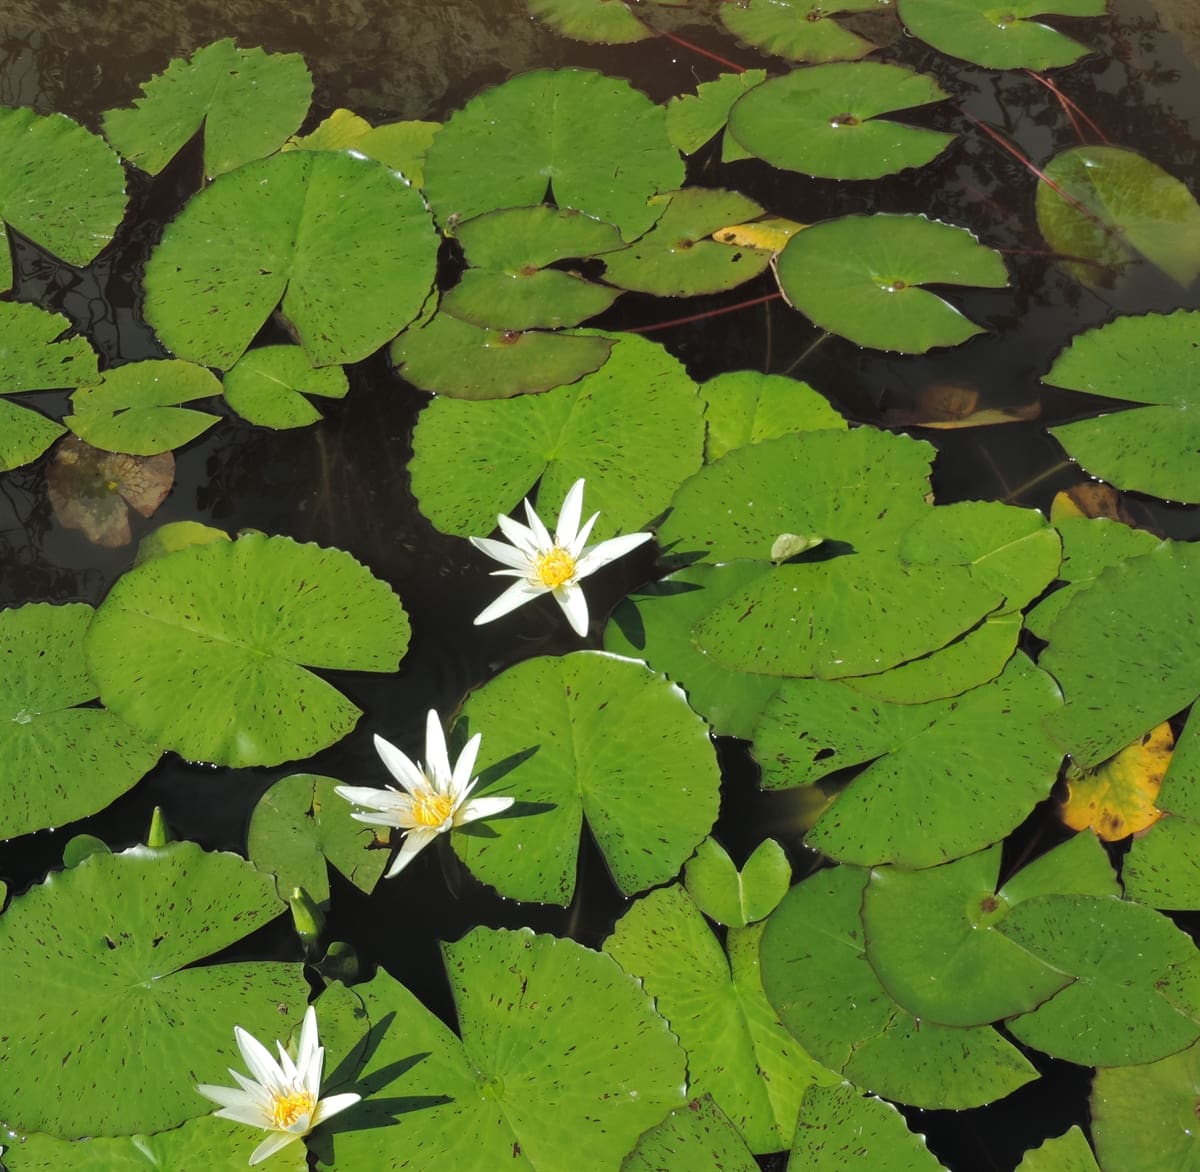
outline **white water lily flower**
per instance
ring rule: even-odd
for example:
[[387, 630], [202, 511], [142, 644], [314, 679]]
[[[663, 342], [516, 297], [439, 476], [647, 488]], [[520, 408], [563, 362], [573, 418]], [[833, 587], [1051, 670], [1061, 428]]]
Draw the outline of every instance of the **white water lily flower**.
[[427, 716], [425, 766], [420, 766], [389, 742], [377, 735], [373, 738], [377, 752], [404, 792], [391, 787], [381, 789], [372, 787], [336, 786], [334, 792], [365, 811], [352, 813], [352, 817], [366, 824], [403, 829], [407, 832], [403, 845], [385, 877], [390, 878], [401, 872], [424, 847], [449, 829], [501, 812], [514, 804], [511, 796], [468, 797], [478, 779], [472, 777], [482, 735], [477, 733], [469, 740], [451, 769], [442, 725], [436, 711], [430, 710]]
[[599, 512], [580, 527], [585, 480], [579, 478], [569, 490], [561, 508], [553, 539], [529, 502], [523, 501], [529, 526], [502, 515], [498, 517], [498, 525], [511, 544], [487, 538], [469, 537], [472, 545], [509, 568], [493, 571], [493, 576], [506, 576], [518, 579], [474, 620], [475, 625], [486, 623], [547, 592], [552, 593], [576, 633], [586, 637], [588, 625], [587, 606], [580, 580], [652, 538], [652, 533], [637, 533], [608, 539], [589, 547], [585, 544]]
[[196, 1085], [200, 1094], [222, 1106], [213, 1115], [274, 1132], [251, 1155], [249, 1165], [258, 1164], [287, 1145], [306, 1135], [317, 1125], [360, 1100], [360, 1094], [347, 1093], [318, 1098], [325, 1050], [318, 1043], [316, 1013], [310, 1005], [304, 1016], [295, 1061], [277, 1041], [280, 1059], [278, 1064], [268, 1050], [249, 1033], [235, 1026], [234, 1033], [238, 1048], [252, 1076], [248, 1078], [233, 1069], [229, 1071], [240, 1089], [205, 1084]]

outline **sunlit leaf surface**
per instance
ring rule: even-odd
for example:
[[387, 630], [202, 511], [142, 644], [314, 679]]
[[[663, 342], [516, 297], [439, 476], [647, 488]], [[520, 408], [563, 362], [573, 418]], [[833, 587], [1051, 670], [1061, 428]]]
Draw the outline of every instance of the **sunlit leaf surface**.
[[1028, 1150], [1016, 1172], [1100, 1172], [1096, 1159], [1082, 1130], [1077, 1126], [1073, 1126], [1062, 1135], [1048, 1139], [1038, 1147]]
[[1093, 829], [1103, 841], [1114, 841], [1144, 831], [1163, 815], [1154, 804], [1174, 746], [1174, 736], [1169, 725], [1163, 722], [1094, 770], [1067, 773], [1068, 797], [1060, 808], [1060, 818], [1074, 830]]
[[660, 1172], [664, 1168], [681, 1167], [693, 1172], [757, 1172], [760, 1166], [733, 1125], [707, 1095], [690, 1101], [686, 1107], [676, 1108], [659, 1124], [645, 1133], [622, 1165], [622, 1172]]

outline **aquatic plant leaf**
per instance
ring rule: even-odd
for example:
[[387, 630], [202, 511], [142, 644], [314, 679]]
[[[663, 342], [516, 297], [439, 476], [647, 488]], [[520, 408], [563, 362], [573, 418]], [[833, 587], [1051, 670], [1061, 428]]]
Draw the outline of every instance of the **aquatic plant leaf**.
[[700, 385], [700, 393], [704, 401], [706, 426], [705, 461], [711, 463], [735, 448], [795, 432], [821, 430], [848, 430], [846, 421], [827, 399], [804, 381], [747, 370], [722, 373]]
[[1200, 396], [1189, 373], [1194, 362], [1194, 341], [1200, 328], [1200, 311], [1178, 311], [1168, 315], [1125, 316], [1075, 337], [1068, 348], [1060, 354], [1043, 381], [1054, 386], [1142, 405], [1051, 428], [1051, 433], [1086, 470], [1118, 487], [1179, 501], [1200, 502]]
[[374, 128], [366, 119], [347, 109], [336, 109], [308, 135], [290, 138], [280, 149], [284, 151], [296, 149], [334, 151], [352, 149], [370, 157], [401, 173], [415, 186], [420, 187], [423, 181], [423, 160], [434, 135], [442, 127], [440, 122], [413, 120], [386, 123]]
[[545, 22], [562, 34], [584, 42], [608, 44], [632, 43], [653, 35], [651, 30], [639, 20], [622, 0], [527, 0], [531, 16]]
[[[357, 986], [371, 1022], [366, 1061], [356, 1084], [372, 1090], [355, 1111], [357, 1125], [333, 1135], [336, 1159], [319, 1166], [387, 1172], [493, 1172], [500, 1167], [517, 1172], [570, 1167], [585, 1149], [588, 1172], [616, 1172], [640, 1135], [684, 1102], [684, 1055], [644, 991], [611, 960], [572, 941], [529, 932], [476, 928], [457, 942], [441, 945], [456, 1005], [461, 1041], [408, 991], [381, 969], [370, 983]], [[396, 1110], [400, 1110], [405, 1142], [396, 1143]]]
[[232, 39], [224, 39], [200, 48], [189, 59], [173, 59], [165, 70], [143, 85], [143, 94], [132, 107], [108, 110], [103, 117], [104, 134], [123, 157], [148, 174], [158, 174], [182, 147], [203, 127], [205, 176], [212, 178], [275, 152], [303, 121], [312, 98], [312, 79], [300, 54], [270, 54], [259, 48], [239, 49]]
[[1199, 964], [1195, 944], [1166, 917], [1146, 907], [1113, 896], [1038, 895], [1012, 908], [996, 930], [1054, 967], [1075, 976], [1075, 980], [1036, 1009], [1008, 1020], [1007, 1027], [1017, 1039], [1053, 1056], [1086, 1065], [1119, 1066], [1152, 1062], [1192, 1044], [1200, 1035], [1200, 1026], [1194, 1018], [1195, 1006], [1179, 1005], [1172, 981], [1182, 979], [1194, 992]]
[[[603, 652], [578, 652], [560, 657], [537, 657], [510, 668], [471, 694], [462, 710], [472, 732], [481, 732], [496, 773], [486, 792], [514, 796], [517, 805], [504, 817], [489, 819], [485, 834], [467, 827], [451, 837], [457, 853], [477, 876], [509, 898], [568, 905], [575, 889], [580, 830], [584, 818], [619, 889], [628, 896], [672, 878], [710, 830], [718, 812], [719, 772], [705, 723], [688, 708], [682, 692], [642, 664]], [[517, 710], [526, 715], [519, 723], [510, 717]]]
[[357, 361], [370, 355], [418, 315], [432, 286], [438, 243], [420, 193], [382, 163], [347, 152], [292, 151], [249, 164], [219, 178], [193, 198], [169, 226], [147, 263], [145, 314], [160, 338], [177, 356], [226, 370], [240, 357], [278, 303], [312, 362], [319, 365]]
[[1027, 1150], [1016, 1172], [1101, 1172], [1084, 1133], [1077, 1125], [1072, 1125], [1063, 1135], [1050, 1138], [1037, 1147]]
[[33, 603], [0, 611], [0, 659], [6, 667], [0, 678], [0, 758], [5, 762], [0, 797], [0, 840], [71, 822], [104, 808], [134, 785], [156, 763], [161, 751], [109, 710], [83, 706], [99, 694], [84, 662], [83, 639], [94, 612], [89, 605]]
[[198, 544], [207, 544], [219, 541], [226, 542], [230, 540], [229, 534], [223, 530], [196, 522], [183, 521], [168, 523], [160, 526], [140, 541], [134, 565]]
[[1196, 1044], [1153, 1063], [1097, 1069], [1093, 1078], [1090, 1099], [1091, 1128], [1097, 1155], [1104, 1169], [1123, 1169], [1129, 1172], [1157, 1172], [1168, 1169], [1180, 1172], [1195, 1172], [1200, 1166], [1200, 1137], [1194, 1125], [1196, 1103], [1200, 1100], [1200, 1044]]
[[715, 734], [749, 739], [764, 707], [779, 688], [779, 678], [729, 670], [698, 649], [692, 640], [691, 627], [723, 598], [738, 591], [770, 570], [768, 563], [743, 560], [717, 566], [701, 565], [687, 567], [626, 597], [616, 608], [602, 635], [606, 650], [646, 661], [653, 669], [669, 677], [686, 692], [690, 706], [707, 720]]
[[[682, 161], [667, 137], [665, 111], [622, 80], [589, 71], [568, 69], [539, 71], [520, 75], [479, 95], [445, 123], [426, 155], [425, 192], [439, 221], [464, 220], [495, 208], [529, 206], [545, 201], [548, 175], [554, 202], [559, 208], [572, 208], [618, 227], [626, 240], [639, 236], [655, 222], [662, 209], [647, 202], [656, 193], [678, 189], [685, 179]], [[620, 157], [623, 165], [614, 169], [612, 159]]]
[[[114, 1138], [93, 1137], [80, 1140], [66, 1140], [43, 1134], [28, 1134], [4, 1152], [5, 1167], [12, 1172], [160, 1172], [166, 1169], [204, 1168], [207, 1172], [245, 1172], [250, 1156], [263, 1137], [243, 1124], [206, 1115], [162, 1133]], [[303, 1172], [307, 1167], [307, 1150], [303, 1143], [291, 1145], [273, 1158], [272, 1172]]]
[[1144, 831], [1162, 817], [1163, 812], [1154, 805], [1174, 747], [1174, 735], [1168, 722], [1157, 726], [1093, 770], [1069, 770], [1067, 774], [1068, 798], [1059, 806], [1059, 815], [1067, 826], [1076, 830], [1093, 829], [1102, 841], [1115, 841]]
[[1040, 71], [1069, 64], [1088, 52], [1088, 48], [1032, 18], [1048, 15], [1079, 17], [1104, 15], [1107, 0], [1019, 0], [987, 6], [976, 0], [897, 0], [900, 18], [911, 33], [942, 52], [991, 69], [1027, 69]]
[[1200, 692], [1200, 582], [1196, 552], [1189, 543], [1164, 542], [1150, 552], [1102, 570], [1091, 587], [1076, 594], [1049, 628], [1050, 645], [1039, 658], [1039, 665], [1060, 683], [1065, 706], [1051, 718], [1049, 729], [1081, 768], [1092, 768], [1190, 704]]
[[[0, 222], [15, 229], [60, 258], [75, 266], [88, 265], [111, 239], [126, 210], [125, 176], [119, 160], [103, 140], [62, 114], [41, 115], [31, 109], [0, 107], [0, 155], [6, 162], [0, 177]], [[0, 249], [0, 293], [11, 288], [13, 274], [7, 240]]]
[[301, 346], [277, 345], [255, 348], [245, 353], [227, 372], [224, 379], [224, 395], [229, 406], [249, 422], [277, 429], [305, 426], [321, 420], [321, 414], [305, 395], [336, 399], [344, 398], [349, 388], [348, 380], [341, 366], [315, 367]]
[[1048, 244], [1064, 256], [1063, 265], [1081, 282], [1090, 286], [1113, 284], [1113, 272], [1142, 256], [1186, 288], [1200, 272], [1200, 205], [1184, 184], [1136, 152], [1109, 146], [1082, 146], [1065, 151], [1050, 161], [1044, 169], [1047, 180], [1039, 184], [1036, 200], [1039, 227]]
[[758, 844], [740, 873], [723, 847], [714, 838], [706, 838], [685, 866], [684, 881], [688, 894], [704, 914], [719, 923], [732, 927], [744, 927], [769, 915], [787, 891], [791, 876], [791, 867], [784, 850], [774, 839], [767, 838]]
[[622, 288], [668, 297], [682, 297], [730, 290], [761, 274], [767, 267], [771, 254], [768, 250], [731, 247], [708, 238], [720, 226], [761, 214], [759, 204], [737, 193], [718, 189], [688, 188], [655, 198], [655, 202], [667, 207], [651, 230], [623, 250], [604, 254], [605, 280]]
[[814, 1058], [886, 1099], [921, 1107], [964, 1109], [1000, 1098], [1037, 1077], [1036, 1071], [1017, 1050], [990, 1027], [957, 1028], [916, 1021], [889, 997], [864, 955], [860, 908], [869, 872], [856, 867], [840, 866], [821, 870], [793, 887], [766, 923], [761, 949], [762, 980], [766, 995], [784, 1023]]
[[[72, 327], [63, 315], [49, 313], [31, 304], [0, 301], [0, 396], [26, 392], [79, 386], [95, 379], [97, 372], [97, 358], [87, 341], [82, 337], [59, 338]], [[32, 409], [19, 406], [5, 398], [0, 397], [0, 471], [10, 470], [37, 459], [64, 431], [62, 425]]]
[[720, 17], [727, 28], [741, 39], [769, 53], [802, 62], [815, 63], [855, 60], [877, 48], [872, 42], [842, 27], [830, 18], [847, 13], [876, 10], [890, 4], [892, 0], [835, 0], [830, 4], [815, 0], [749, 0], [745, 3], [720, 5]]
[[667, 105], [667, 128], [671, 143], [685, 155], [693, 154], [725, 127], [731, 106], [743, 93], [764, 81], [767, 75], [764, 69], [752, 69], [739, 73], [722, 73], [715, 80], [698, 84], [695, 94], [682, 94], [672, 98]]
[[362, 136], [372, 129], [371, 122], [347, 108], [337, 108], [306, 135], [293, 135], [280, 147], [281, 151], [300, 149], [309, 150], [343, 150], [355, 148]]
[[304, 773], [280, 778], [261, 796], [252, 813], [247, 834], [247, 855], [259, 869], [275, 874], [280, 897], [287, 899], [295, 887], [302, 887], [317, 904], [329, 903], [328, 862], [362, 892], [370, 894], [383, 872], [389, 857], [388, 849], [370, 850], [377, 837], [373, 828], [348, 818], [346, 802], [333, 793], [339, 779]]
[[810, 1172], [837, 1172], [864, 1160], [874, 1172], [922, 1172], [943, 1167], [925, 1145], [924, 1137], [909, 1131], [901, 1114], [893, 1105], [845, 1081], [836, 1086], [818, 1085], [807, 1090], [801, 1105], [789, 1159]]
[[632, 335], [617, 335], [609, 360], [598, 370], [573, 383], [541, 394], [470, 404], [439, 396], [422, 411], [414, 431], [410, 479], [422, 513], [442, 531], [465, 536], [492, 533], [499, 513], [510, 513], [537, 483], [535, 503], [543, 516], [553, 516], [576, 478], [587, 478], [587, 508], [602, 512], [592, 537], [599, 539], [640, 529], [666, 507], [677, 487], [700, 466], [703, 437], [702, 403], [683, 366], [661, 346]]
[[112, 452], [151, 456], [179, 447], [200, 435], [218, 421], [219, 416], [182, 407], [178, 404], [221, 395], [221, 383], [212, 372], [194, 363], [176, 360], [148, 359], [113, 368], [102, 374], [100, 383], [79, 388], [71, 397], [73, 412], [64, 421], [74, 433], [91, 445]]
[[471, 266], [456, 285], [442, 295], [440, 310], [477, 325], [512, 331], [574, 325], [607, 309], [620, 294], [618, 290], [595, 284], [575, 273], [546, 267], [569, 258], [582, 258], [623, 246], [617, 228], [573, 211], [539, 207], [503, 209], [479, 216], [456, 227], [455, 233]]
[[352, 729], [361, 712], [345, 696], [301, 666], [358, 671], [394, 671], [408, 644], [409, 622], [393, 591], [347, 553], [248, 532], [236, 541], [197, 545], [143, 563], [119, 578], [97, 612], [87, 636], [86, 655], [105, 703], [145, 735], [189, 759], [236, 766], [276, 764], [309, 755], [337, 741]]
[[729, 936], [729, 960], [689, 895], [676, 885], [653, 892], [636, 902], [617, 923], [603, 948], [627, 972], [640, 979], [688, 1055], [689, 1092], [710, 1094], [755, 1154], [776, 1151], [788, 1143], [800, 1101], [809, 1086], [833, 1078], [792, 1039], [765, 1001], [758, 974], [757, 951], [761, 929], [733, 930]]
[[[209, 1112], [209, 1104], [195, 1093], [195, 1082], [223, 1082], [227, 1065], [240, 1065], [232, 1034], [233, 1023], [262, 1038], [282, 1037], [299, 1018], [309, 993], [300, 964], [261, 961], [198, 965], [281, 914], [272, 879], [232, 853], [207, 853], [193, 843], [180, 842], [158, 849], [135, 847], [117, 854], [96, 854], [15, 898], [0, 919], [0, 960], [5, 972], [5, 1050], [0, 1056], [0, 1112], [9, 1127], [72, 1138], [160, 1131]], [[145, 1062], [147, 1054], [163, 1055], [170, 1061]]]
[[872, 179], [931, 162], [955, 136], [878, 117], [943, 100], [947, 95], [933, 79], [898, 65], [859, 62], [811, 66], [764, 82], [740, 98], [729, 113], [728, 131], [746, 150], [774, 166], [814, 176], [837, 179]]
[[1001, 255], [979, 243], [969, 231], [917, 215], [847, 216], [813, 225], [793, 237], [778, 257], [776, 273], [787, 301], [817, 325], [864, 347], [907, 353], [924, 353], [933, 348], [957, 345], [984, 331], [939, 296], [921, 287], [925, 284], [969, 285], [1000, 289], [1009, 283]]
[[690, 1100], [686, 1107], [673, 1109], [663, 1121], [643, 1134], [637, 1145], [621, 1165], [621, 1172], [660, 1172], [668, 1168], [686, 1168], [691, 1172], [758, 1172], [759, 1165], [734, 1126], [707, 1094]]

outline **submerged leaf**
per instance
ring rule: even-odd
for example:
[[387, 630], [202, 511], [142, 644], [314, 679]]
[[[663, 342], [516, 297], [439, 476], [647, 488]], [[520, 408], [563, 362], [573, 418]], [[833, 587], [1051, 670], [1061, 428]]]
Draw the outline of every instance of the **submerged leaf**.
[[1174, 738], [1170, 725], [1164, 722], [1146, 733], [1138, 740], [1093, 770], [1072, 770], [1067, 773], [1068, 797], [1059, 807], [1059, 815], [1067, 826], [1075, 830], [1093, 829], [1102, 841], [1113, 841], [1144, 832], [1164, 814], [1155, 805], [1164, 774], [1171, 760]]

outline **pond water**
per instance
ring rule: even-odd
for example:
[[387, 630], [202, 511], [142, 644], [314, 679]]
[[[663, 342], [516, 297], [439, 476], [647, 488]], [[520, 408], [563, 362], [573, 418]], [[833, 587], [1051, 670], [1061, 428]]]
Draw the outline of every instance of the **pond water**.
[[[984, 133], [967, 133], [931, 166], [861, 186], [779, 171], [752, 160], [723, 164], [711, 148], [689, 160], [690, 182], [739, 190], [776, 214], [808, 223], [833, 214], [917, 211], [968, 228], [1007, 259], [1013, 288], [956, 292], [955, 303], [989, 332], [966, 346], [911, 357], [864, 349], [822, 331], [777, 299], [770, 272], [730, 293], [675, 301], [630, 293], [589, 325], [640, 332], [679, 358], [696, 381], [742, 368], [804, 378], [852, 421], [899, 427], [948, 393], [973, 394], [989, 409], [1038, 405], [1037, 417], [996, 427], [917, 432], [938, 446], [933, 483], [938, 504], [983, 498], [1048, 510], [1056, 492], [1089, 480], [1045, 430], [1095, 408], [1038, 382], [1071, 336], [1121, 315], [1200, 307], [1200, 296], [1145, 265], [1113, 289], [1085, 289], [1048, 256], [1033, 213], [1033, 177]], [[419, 512], [409, 487], [412, 428], [427, 398], [403, 383], [382, 352], [349, 368], [350, 394], [323, 407], [324, 423], [277, 433], [230, 418], [178, 452], [174, 488], [152, 519], [133, 518], [133, 544], [105, 551], [55, 521], [42, 460], [0, 478], [0, 607], [34, 600], [99, 602], [130, 565], [137, 539], [166, 521], [199, 521], [232, 532], [250, 528], [348, 551], [397, 591], [411, 619], [414, 637], [398, 674], [327, 673], [366, 715], [353, 734], [302, 767], [361, 786], [385, 780], [369, 734], [379, 733], [419, 758], [426, 710], [452, 713], [467, 695], [513, 662], [580, 648], [557, 610], [544, 601], [482, 628], [471, 622], [497, 592], [485, 559], [461, 539], [441, 533]], [[660, 103], [725, 68], [696, 49], [658, 37], [628, 46], [591, 46], [568, 40], [532, 19], [520, 0], [450, 0], [437, 4], [336, 0], [315, 4], [232, 0], [171, 4], [9, 0], [0, 13], [0, 104], [63, 112], [94, 129], [103, 110], [129, 104], [142, 82], [174, 59], [221, 38], [304, 56], [316, 82], [310, 126], [339, 106], [372, 120], [443, 119], [480, 91], [529, 69], [582, 66], [625, 78]], [[364, 971], [381, 964], [442, 1017], [454, 1014], [437, 941], [457, 938], [473, 926], [530, 927], [599, 947], [628, 903], [609, 878], [602, 855], [585, 834], [577, 893], [567, 909], [505, 900], [470, 875], [449, 850], [424, 852], [398, 881], [382, 882], [370, 898], [333, 876], [330, 935], [353, 944]], [[1071, 23], [1099, 51], [1053, 77], [1113, 143], [1129, 145], [1196, 190], [1200, 184], [1200, 44], [1188, 38], [1188, 8], [1115, 0], [1109, 16]], [[159, 178], [133, 180], [134, 226], [85, 271], [69, 268], [14, 234], [15, 298], [61, 312], [86, 331], [110, 366], [165, 354], [141, 318], [137, 273], [159, 233], [200, 183], [200, 158], [194, 142]], [[297, 766], [240, 769], [190, 764], [169, 753], [135, 789], [85, 822], [0, 843], [0, 876], [16, 895], [59, 864], [64, 841], [84, 829], [116, 849], [141, 840], [156, 806], [176, 833], [211, 849], [244, 851], [247, 820], [262, 793]], [[910, 1123], [949, 1169], [1014, 1169], [1025, 1149], [1087, 1117], [1088, 1069], [1037, 1056], [1044, 1078], [992, 1106], [964, 1113], [907, 1109]], [[954, 62], [910, 39], [898, 39], [882, 53], [944, 81], [969, 119], [999, 128], [1031, 158], [1043, 161], [1078, 142], [1064, 107], [1035, 78], [1019, 71], [997, 73]], [[716, 833], [739, 864], [766, 835], [785, 845], [797, 878], [814, 868], [819, 856], [802, 842], [811, 814], [794, 792], [762, 792], [745, 743], [722, 737], [717, 747], [725, 781]], [[594, 575], [587, 593], [595, 616], [659, 573], [649, 546]], [[1127, 493], [1121, 501], [1133, 523], [1174, 539], [1200, 539], [1197, 509]], [[744, 69], [780, 65], [713, 27], [678, 24], [682, 37]], [[299, 955], [286, 918], [240, 944], [230, 956]], [[1043, 849], [1067, 835], [1043, 811], [1011, 840], [1008, 856]], [[951, 105], [911, 117], [941, 128], [960, 117]], [[782, 1170], [784, 1158], [767, 1156], [761, 1166]]]

